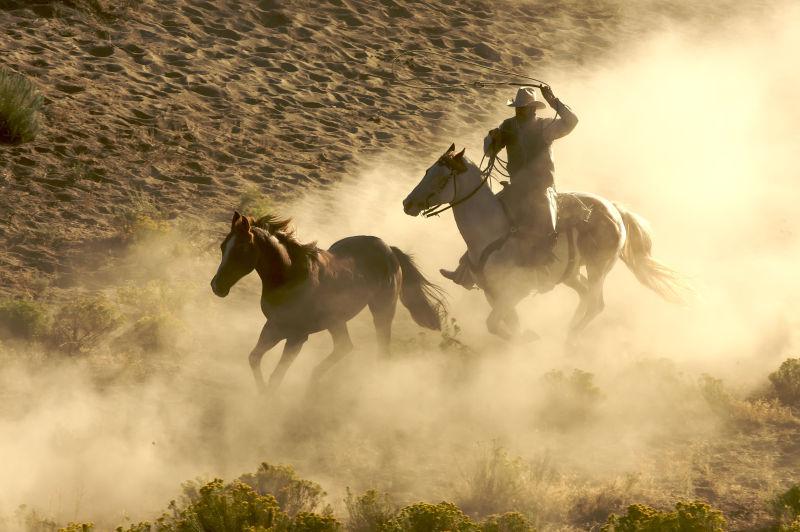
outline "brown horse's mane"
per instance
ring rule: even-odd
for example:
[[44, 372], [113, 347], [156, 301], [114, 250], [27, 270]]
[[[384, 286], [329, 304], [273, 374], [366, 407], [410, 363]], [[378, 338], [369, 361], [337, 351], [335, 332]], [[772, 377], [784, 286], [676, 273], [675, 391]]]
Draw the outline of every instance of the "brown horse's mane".
[[257, 219], [253, 224], [254, 226], [265, 230], [277, 238], [281, 244], [285, 246], [291, 257], [301, 259], [310, 263], [319, 263], [324, 253], [317, 245], [317, 242], [303, 243], [297, 240], [291, 218], [284, 218], [271, 214], [267, 214]]

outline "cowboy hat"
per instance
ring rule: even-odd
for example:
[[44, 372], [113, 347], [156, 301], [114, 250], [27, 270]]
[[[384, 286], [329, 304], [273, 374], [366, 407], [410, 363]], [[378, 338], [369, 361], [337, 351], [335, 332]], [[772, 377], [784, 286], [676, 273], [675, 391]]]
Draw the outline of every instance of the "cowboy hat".
[[517, 92], [513, 100], [507, 100], [507, 106], [514, 107], [523, 107], [532, 106], [536, 109], [542, 109], [546, 107], [544, 103], [537, 98], [533, 87], [520, 87]]

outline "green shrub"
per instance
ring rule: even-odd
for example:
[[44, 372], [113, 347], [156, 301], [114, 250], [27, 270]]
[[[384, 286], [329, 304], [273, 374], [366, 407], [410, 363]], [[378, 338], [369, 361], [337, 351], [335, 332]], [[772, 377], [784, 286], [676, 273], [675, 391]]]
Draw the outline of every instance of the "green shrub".
[[291, 466], [274, 466], [263, 462], [255, 473], [242, 475], [238, 480], [243, 483], [250, 486], [260, 495], [269, 495], [275, 498], [280, 508], [292, 517], [302, 512], [311, 513], [315, 511], [321, 506], [325, 493], [319, 484], [299, 478]]
[[288, 532], [335, 532], [341, 529], [340, 523], [333, 517], [329, 515], [322, 515], [306, 512], [300, 512], [294, 518], [289, 526]]
[[772, 505], [773, 514], [777, 521], [778, 525], [778, 530], [782, 532], [795, 531], [800, 531], [800, 484], [795, 484], [775, 499]]
[[0, 302], [0, 337], [30, 340], [41, 337], [46, 332], [49, 322], [49, 316], [47, 308], [43, 304], [29, 300], [21, 300], [7, 299]]
[[262, 527], [266, 530], [278, 529], [287, 530], [289, 526], [289, 518], [281, 511], [274, 497], [259, 495], [249, 486], [238, 481], [225, 485], [221, 479], [216, 479], [199, 488], [196, 500], [181, 510], [173, 506], [173, 518], [160, 518], [155, 530], [180, 532], [194, 530], [206, 532], [230, 532]]
[[39, 129], [39, 110], [43, 101], [34, 84], [26, 78], [0, 66], [0, 143], [9, 144], [18, 144], [30, 141], [34, 139]]
[[721, 532], [725, 530], [726, 522], [721, 512], [700, 501], [691, 502], [677, 502], [675, 511], [670, 512], [660, 511], [646, 505], [638, 504], [629, 506], [624, 516], [611, 515], [601, 530], [605, 532]]
[[143, 285], [139, 285], [131, 283], [117, 289], [117, 300], [123, 308], [128, 322], [133, 325], [118, 338], [118, 345], [127, 346], [134, 346], [149, 352], [173, 348], [176, 340], [175, 332], [181, 328], [183, 324], [177, 317], [185, 302], [186, 295], [180, 288], [163, 282], [152, 281]]
[[243, 214], [254, 217], [257, 219], [274, 211], [274, 204], [257, 186], [253, 185], [244, 189], [240, 196], [239, 201], [236, 209]]
[[341, 529], [340, 523], [333, 516], [302, 511], [292, 517], [282, 511], [275, 497], [269, 494], [260, 494], [251, 486], [238, 480], [226, 484], [221, 479], [216, 479], [197, 488], [191, 482], [186, 489], [186, 504], [178, 505], [174, 500], [170, 505], [170, 511], [152, 523], [145, 522], [133, 525], [126, 529], [118, 527], [117, 532], [239, 532], [243, 531], [258, 532], [335, 532]]
[[110, 300], [102, 295], [82, 296], [66, 303], [58, 310], [54, 319], [51, 335], [51, 340], [58, 348], [71, 355], [87, 351], [99, 344], [108, 334], [116, 328], [120, 320], [120, 316], [116, 307]]
[[348, 514], [347, 530], [351, 532], [375, 532], [385, 526], [397, 512], [397, 508], [391, 501], [388, 494], [380, 494], [374, 490], [369, 490], [361, 496], [355, 498], [348, 487], [345, 502]]
[[403, 508], [382, 528], [380, 532], [480, 532], [478, 526], [463, 513], [456, 505], [446, 502], [435, 504], [424, 503], [420, 502]]
[[500, 515], [493, 515], [488, 517], [481, 523], [480, 528], [481, 532], [535, 532], [535, 528], [524, 515], [518, 512], [510, 512]]
[[779, 400], [786, 405], [795, 406], [800, 406], [800, 358], [791, 358], [784, 361], [781, 365], [778, 370], [769, 375], [769, 379]]
[[141, 191], [131, 191], [127, 202], [118, 208], [115, 216], [117, 225], [123, 238], [134, 240], [139, 240], [158, 235], [162, 235], [168, 232], [170, 227], [165, 215], [159, 208], [151, 196]]
[[69, 523], [66, 527], [60, 528], [58, 532], [90, 532], [94, 530], [94, 525], [91, 523]]

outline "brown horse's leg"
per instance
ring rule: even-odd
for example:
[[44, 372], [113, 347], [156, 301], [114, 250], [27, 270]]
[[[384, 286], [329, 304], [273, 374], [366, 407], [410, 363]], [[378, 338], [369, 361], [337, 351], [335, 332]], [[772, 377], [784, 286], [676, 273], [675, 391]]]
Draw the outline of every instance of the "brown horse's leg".
[[261, 362], [263, 355], [283, 339], [283, 338], [273, 325], [267, 322], [262, 329], [258, 342], [249, 355], [249, 362], [258, 390], [263, 392], [265, 388], [261, 368]]
[[299, 353], [303, 345], [308, 338], [307, 334], [302, 336], [288, 337], [282, 355], [277, 365], [270, 376], [267, 389], [270, 391], [275, 391], [282, 381], [285, 374], [288, 368]]
[[313, 370], [311, 380], [315, 382], [337, 362], [346, 355], [352, 351], [353, 347], [345, 321], [337, 324], [328, 329], [333, 339], [334, 347], [330, 355], [321, 361]]
[[370, 310], [373, 316], [373, 320], [376, 331], [379, 348], [382, 355], [387, 357], [390, 353], [391, 333], [392, 323], [395, 315], [397, 303], [397, 294], [387, 296], [378, 301], [374, 301], [369, 303]]

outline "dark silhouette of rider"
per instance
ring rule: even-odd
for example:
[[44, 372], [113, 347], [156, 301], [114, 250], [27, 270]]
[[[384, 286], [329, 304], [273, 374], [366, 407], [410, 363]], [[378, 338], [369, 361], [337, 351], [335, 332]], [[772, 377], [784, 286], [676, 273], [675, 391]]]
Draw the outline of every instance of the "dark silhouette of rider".
[[[549, 86], [543, 86], [541, 90], [543, 98], [558, 113], [556, 118], [538, 118], [535, 111], [545, 108], [545, 104], [537, 99], [534, 87], [520, 87], [513, 100], [508, 100], [507, 105], [515, 108], [515, 116], [506, 120], [497, 128], [490, 131], [484, 140], [484, 152], [487, 156], [496, 156], [504, 147], [507, 153], [510, 182], [506, 188], [498, 194], [506, 209], [515, 237], [526, 243], [520, 257], [521, 265], [534, 267], [545, 266], [553, 259], [552, 249], [555, 243], [557, 210], [554, 176], [554, 166], [551, 146], [554, 141], [570, 133], [578, 123], [578, 117], [555, 96]], [[440, 270], [443, 276], [471, 289], [474, 283], [466, 253], [455, 271]]]

